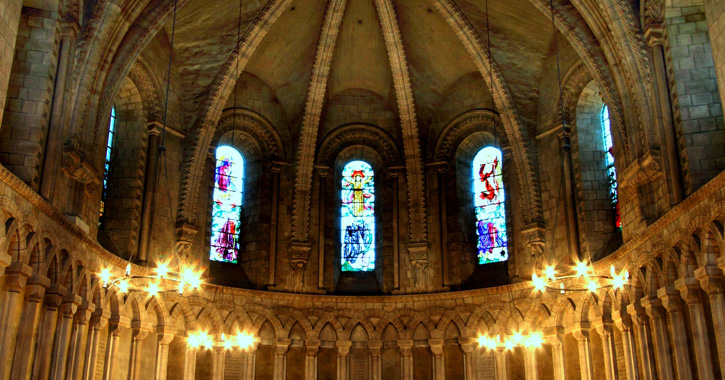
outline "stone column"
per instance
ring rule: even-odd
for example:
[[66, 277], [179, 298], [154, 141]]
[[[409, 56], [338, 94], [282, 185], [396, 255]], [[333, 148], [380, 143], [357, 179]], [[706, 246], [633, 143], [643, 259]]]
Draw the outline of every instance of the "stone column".
[[129, 380], [141, 380], [140, 366], [142, 351], [142, 341], [148, 336], [149, 332], [146, 328], [142, 327], [141, 324], [134, 321], [132, 324], [132, 333], [131, 348], [130, 361]]
[[321, 342], [318, 340], [306, 340], [305, 343], [306, 352], [305, 361], [305, 380], [317, 380], [317, 357], [319, 350]]
[[569, 260], [572, 265], [580, 260], [579, 255], [580, 255], [578, 217], [576, 198], [576, 183], [574, 179], [571, 152], [570, 130], [567, 125], [563, 125], [563, 132], [559, 135], [562, 153], [562, 173], [564, 184], [566, 221], [569, 253]]
[[582, 380], [594, 380], [589, 331], [589, 324], [585, 322], [580, 322], [573, 330], [573, 335], [576, 339], [578, 344], [579, 361], [580, 365], [581, 377]]
[[439, 207], [440, 239], [441, 263], [441, 268], [443, 279], [443, 287], [447, 287], [450, 286], [450, 273], [448, 262], [449, 257], [448, 250], [448, 224], [447, 205], [446, 178], [447, 180], [448, 167], [447, 163], [441, 163], [443, 164], [438, 166], [438, 174], [437, 183]]
[[286, 354], [288, 350], [291, 343], [291, 339], [278, 339], [275, 346], [274, 369], [274, 380], [286, 380]]
[[478, 345], [475, 339], [470, 337], [460, 337], [458, 340], [463, 353], [464, 375], [464, 380], [476, 380], [476, 349]]
[[0, 5], [0, 125], [2, 122], [3, 116], [13, 60], [21, 12], [23, 0], [5, 0]]
[[[32, 268], [20, 262], [14, 262], [6, 269], [4, 277], [4, 286], [6, 290], [4, 296], [4, 301], [0, 310], [2, 314], [0, 321], [0, 374], [3, 379], [9, 379], [10, 375], [13, 357], [12, 352], [15, 346], [15, 341], [19, 321], [18, 318], [18, 310], [22, 305], [21, 293], [25, 287], [27, 280], [32, 273]], [[0, 40], [0, 47], [2, 43]]]
[[281, 169], [280, 165], [273, 163], [271, 167], [272, 175], [272, 201], [270, 232], [269, 268], [268, 277], [268, 287], [275, 287], [276, 283], [275, 274], [276, 276], [276, 257], [277, 253], [278, 223], [279, 196], [280, 174]]
[[157, 329], [157, 353], [155, 375], [155, 380], [167, 380], [169, 345], [175, 337], [173, 328], [163, 326], [159, 326]]
[[38, 328], [40, 306], [45, 294], [45, 290], [49, 287], [50, 279], [44, 276], [37, 275], [33, 275], [28, 281], [25, 287], [25, 301], [17, 338], [11, 375], [11, 379], [29, 379], [31, 375], [33, 359], [36, 351], [35, 345], [37, 336], [36, 332]]
[[[664, 318], [665, 311], [660, 300], [655, 297], [649, 296], [641, 299], [641, 303], [645, 310], [649, 318], [649, 322], [652, 333], [653, 346], [655, 354], [657, 372], [659, 380], [675, 380], [672, 364], [673, 359], [669, 348], [668, 333], [667, 327]], [[643, 353], [648, 351], [648, 346], [639, 346]], [[650, 363], [642, 362], [643, 366]]]
[[138, 254], [137, 258], [139, 263], [146, 263], [149, 257], [149, 253], [153, 231], [153, 218], [157, 189], [156, 190], [159, 165], [158, 159], [159, 149], [158, 144], [160, 132], [157, 123], [149, 123], [148, 128], [149, 137], [147, 149], [146, 170], [144, 178], [144, 189], [141, 222], [139, 234]]
[[337, 380], [348, 380], [349, 375], [350, 371], [350, 365], [349, 354], [352, 343], [351, 341], [337, 341], [336, 344], [338, 350], [337, 373]]
[[370, 355], [370, 380], [382, 380], [382, 372], [381, 351], [383, 343], [380, 341], [372, 341], [367, 343]]
[[413, 340], [398, 340], [398, 346], [400, 350], [401, 358], [401, 365], [402, 379], [413, 379], [413, 367], [412, 348], [414, 343]]
[[95, 375], [98, 355], [98, 348], [102, 337], [101, 332], [107, 323], [110, 316], [110, 310], [96, 310], [95, 314], [91, 317], [90, 324], [90, 334], [88, 340], [84, 368], [83, 380], [93, 380]]
[[73, 326], [73, 318], [81, 301], [81, 297], [73, 294], [66, 296], [60, 308], [60, 321], [56, 336], [56, 342], [54, 348], [50, 375], [50, 379], [57, 380], [64, 380], [66, 374], [66, 370], [68, 359], [68, 355], [71, 335], [71, 331]]
[[563, 341], [563, 329], [559, 327], [550, 329], [554, 331], [548, 331], [547, 336], [547, 341], [551, 344], [552, 356], [553, 378], [555, 380], [566, 380], [566, 374], [564, 364]]
[[715, 380], [714, 371], [711, 361], [709, 336], [702, 297], [702, 292], [698, 282], [692, 277], [677, 279], [675, 285], [686, 305], [689, 313], [692, 331], [692, 343], [694, 348], [695, 358], [695, 366], [700, 380]]
[[45, 292], [44, 303], [44, 310], [41, 322], [37, 347], [35, 351], [36, 357], [47, 358], [44, 360], [35, 360], [33, 366], [33, 379], [48, 379], [50, 375], [50, 360], [46, 360], [51, 357], [56, 330], [59, 307], [67, 291], [63, 286], [53, 285]]
[[[711, 318], [714, 330], [714, 336], [716, 343], [719, 363], [721, 369], [725, 369], [725, 317], [725, 294], [723, 291], [725, 287], [725, 280], [720, 269], [714, 266], [708, 266], [695, 270], [695, 276], [708, 296], [710, 302]], [[725, 260], [718, 260], [718, 266], [721, 263], [725, 264]]]
[[618, 373], [615, 344], [612, 333], [612, 328], [611, 323], [606, 321], [602, 317], [595, 322], [594, 326], [600, 336], [602, 341], [605, 376], [606, 380], [618, 380]]
[[95, 305], [85, 300], [78, 309], [75, 315], [74, 322], [74, 329], [71, 341], [68, 359], [69, 366], [67, 379], [72, 380], [81, 380], [85, 363], [88, 332], [88, 326], [92, 313], [95, 309]]
[[[256, 341], [252, 346], [243, 352], [243, 356], [244, 360], [242, 372], [242, 380], [255, 380], [255, 375], [256, 353], [260, 344]], [[315, 380], [316, 378], [316, 366], [315, 368]], [[316, 365], [316, 359], [315, 362]]]
[[639, 353], [638, 360], [641, 365], [642, 373], [642, 380], [652, 380], [656, 379], [655, 372], [655, 366], [654, 361], [649, 352], [649, 348], [652, 344], [652, 338], [649, 332], [646, 311], [641, 305], [633, 304], [627, 306], [627, 312], [631, 317], [635, 341], [638, 348], [634, 351]]
[[524, 348], [524, 354], [525, 376], [526, 380], [538, 380], [537, 361], [536, 352], [536, 348]]
[[632, 330], [632, 320], [626, 312], [622, 310], [612, 311], [613, 320], [615, 325], [621, 333], [624, 358], [624, 363], [627, 380], [639, 380], [638, 366], [634, 336]]
[[[102, 380], [115, 380], [116, 361], [121, 332], [130, 325], [127, 317], [113, 316], [110, 322], [108, 338], [107, 336], [108, 342], [106, 346], [106, 352]], [[191, 378], [193, 380], [193, 373]]]
[[666, 151], [664, 157], [672, 193], [674, 204], [678, 203], [684, 199], [684, 194], [677, 141], [669, 89], [665, 59], [664, 46], [664, 26], [660, 23], [651, 23], [646, 27], [645, 34], [646, 40], [651, 49], [653, 56], [655, 83], [657, 102], [656, 106], [659, 113], [660, 134], [664, 137], [664, 146]]
[[187, 347], [184, 360], [183, 379], [181, 380], [195, 380], [195, 372], [197, 355], [197, 351], [191, 348]]
[[432, 353], [433, 358], [433, 380], [444, 380], [445, 376], [445, 364], [443, 355], [444, 353], [444, 339], [429, 339], [428, 341], [430, 349]]
[[508, 376], [506, 352], [503, 348], [497, 348], [494, 353], [495, 360], [495, 364], [496, 380], [508, 380]]
[[67, 77], [72, 70], [73, 46], [80, 27], [76, 22], [61, 22], [61, 36], [56, 79], [55, 83], [47, 135], [40, 187], [40, 195], [56, 204], [60, 202], [51, 198], [56, 196], [55, 191], [56, 179], [60, 172], [63, 143], [68, 137], [63, 124], [66, 105], [65, 97], [67, 88]]
[[399, 217], [399, 212], [400, 208], [399, 201], [400, 176], [398, 171], [391, 168], [390, 173], [392, 181], [392, 193], [393, 197], [392, 201], [393, 215], [392, 227], [393, 231], [393, 285], [394, 291], [400, 291], [400, 240]]
[[326, 182], [329, 170], [329, 167], [317, 167], [318, 175], [318, 217], [319, 221], [318, 230], [318, 289], [323, 292], [325, 288], [324, 280], [325, 270], [324, 271], [325, 239], [325, 214], [326, 198], [325, 193], [327, 189]]
[[688, 346], [688, 335], [684, 320], [682, 300], [677, 290], [671, 286], [666, 286], [658, 291], [658, 296], [661, 300], [664, 307], [666, 309], [670, 327], [672, 347], [675, 365], [675, 374], [679, 380], [687, 380], [693, 378], [693, 374]]
[[224, 378], [225, 358], [225, 351], [223, 347], [214, 347], [212, 354], [212, 373], [211, 380], [221, 380]]

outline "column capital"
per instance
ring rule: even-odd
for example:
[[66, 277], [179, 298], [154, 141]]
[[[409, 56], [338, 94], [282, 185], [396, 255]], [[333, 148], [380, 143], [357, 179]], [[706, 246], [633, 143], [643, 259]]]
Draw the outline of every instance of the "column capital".
[[78, 309], [78, 306], [82, 303], [82, 299], [79, 295], [71, 294], [66, 296], [60, 306], [60, 310], [64, 318], [73, 318]]
[[170, 344], [175, 338], [176, 337], [174, 333], [162, 332], [164, 333], [157, 333], [157, 340], [159, 345], [165, 346]]
[[32, 268], [24, 263], [14, 262], [6, 268], [4, 278], [4, 284], [8, 292], [20, 293], [25, 286], [28, 279], [32, 274]]
[[144, 340], [148, 335], [149, 334], [149, 330], [139, 327], [132, 327], [132, 341], [136, 341], [136, 342]]
[[79, 325], [85, 325], [89, 323], [95, 310], [95, 304], [88, 301], [83, 301], [79, 306], [75, 315], [75, 323]]
[[434, 356], [439, 356], [443, 355], [443, 351], [444, 351], [443, 347], [445, 342], [444, 339], [429, 339], [428, 342], [430, 349]]
[[62, 21], [60, 25], [60, 32], [61, 38], [67, 38], [74, 39], [76, 38], [80, 28], [77, 21]]
[[349, 353], [352, 343], [351, 341], [336, 341], [336, 346], [338, 350], [338, 355], [342, 357], [346, 357]]
[[687, 276], [689, 277], [681, 278], [675, 281], [675, 287], [680, 293], [681, 298], [684, 300], [686, 304], [698, 304], [702, 303], [702, 294], [703, 292], [698, 282], [695, 278]]
[[544, 330], [544, 336], [546, 341], [553, 345], [559, 345], [563, 344], [564, 334], [565, 336], [565, 331], [563, 327], [559, 326], [555, 326], [553, 327], [549, 327]]
[[317, 356], [321, 344], [321, 340], [305, 340], [305, 344], [306, 354], [307, 357], [313, 357]]
[[708, 265], [697, 269], [694, 271], [695, 279], [700, 282], [702, 289], [709, 295], [722, 294], [725, 286], [725, 278], [722, 273], [721, 269], [715, 266]]
[[612, 333], [612, 322], [604, 320], [604, 318], [598, 318], [593, 321], [592, 322], [592, 326], [597, 332], [597, 333], [603, 337], [610, 336]]
[[401, 353], [401, 356], [406, 357], [410, 357], [412, 354], [412, 348], [414, 344], [414, 340], [400, 340], [397, 342]]
[[176, 335], [177, 329], [175, 328], [170, 326], [166, 326], [162, 325], [163, 326], [157, 326], [155, 330], [157, 334], [162, 335], [171, 335], [172, 337]]
[[[646, 312], [647, 316], [652, 319], [660, 319], [664, 317], [664, 310], [662, 302], [660, 299], [654, 296], [646, 296], [641, 299], [640, 303]], [[630, 311], [630, 315], [635, 316]]]
[[644, 36], [646, 41], [649, 46], [653, 47], [658, 45], [663, 46], [664, 44], [664, 28], [663, 24], [658, 22], [656, 23], [652, 22], [647, 25], [644, 31]]
[[646, 320], [648, 317], [645, 308], [640, 304], [635, 303], [627, 306], [627, 312], [631, 317], [632, 322], [635, 326], [639, 326], [646, 325]]
[[579, 341], [589, 340], [590, 324], [587, 322], [579, 322], [572, 325], [571, 331], [574, 337]]
[[[317, 172], [320, 177], [324, 178], [328, 176], [330, 171], [330, 167], [326, 165], [315, 165], [314, 168]], [[276, 172], [280, 171], [282, 165], [276, 165]], [[274, 163], [273, 165], [273, 173], [274, 171]]]
[[381, 355], [381, 350], [383, 345], [382, 341], [371, 341], [367, 343], [367, 344], [369, 352], [372, 357], [380, 357]]
[[622, 332], [629, 331], [632, 327], [632, 319], [630, 315], [625, 310], [616, 310], [612, 311], [612, 317], [614, 325]]
[[109, 320], [109, 332], [115, 336], [119, 336], [123, 328], [128, 328], [131, 324], [130, 318], [123, 316], [117, 315], [113, 315]]
[[36, 274], [31, 276], [28, 280], [26, 285], [26, 289], [25, 296], [28, 301], [38, 303], [42, 301], [44, 297], [46, 291], [50, 285], [50, 279], [45, 276]]
[[57, 285], [51, 285], [45, 292], [44, 301], [45, 307], [53, 310], [57, 310], [60, 305], [65, 297], [67, 290], [65, 287], [55, 284]]
[[463, 354], [468, 354], [473, 353], [478, 346], [478, 343], [476, 339], [471, 337], [459, 337], [458, 340], [460, 346], [462, 351], [465, 353]]
[[662, 288], [657, 291], [657, 295], [660, 300], [663, 307], [669, 312], [678, 312], [682, 311], [682, 299], [679, 293], [674, 286], [669, 285]]
[[90, 326], [94, 329], [99, 330], [103, 328], [108, 323], [111, 314], [110, 310], [106, 309], [97, 309], [92, 316], [90, 320]]
[[0, 253], [0, 275], [1, 277], [4, 273], [5, 269], [11, 264], [12, 260], [12, 256], [6, 253]]
[[291, 339], [278, 339], [275, 343], [275, 355], [284, 355], [288, 350], [291, 343]]

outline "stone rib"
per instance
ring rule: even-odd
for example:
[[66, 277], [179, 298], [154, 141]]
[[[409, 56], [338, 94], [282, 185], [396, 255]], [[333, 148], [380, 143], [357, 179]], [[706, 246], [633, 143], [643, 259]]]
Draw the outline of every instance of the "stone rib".
[[309, 234], [310, 204], [313, 171], [319, 126], [334, 51], [345, 11], [347, 0], [332, 0], [328, 5], [318, 43], [311, 81], [309, 86], [296, 160], [297, 173], [295, 183], [295, 194], [292, 218], [292, 236], [295, 241], [307, 241]]
[[407, 176], [410, 238], [412, 243], [427, 242], [427, 224], [423, 167], [413, 94], [406, 57], [398, 23], [392, 0], [375, 0], [376, 7], [384, 38], [390, 63], [399, 110], [405, 155], [405, 161]]

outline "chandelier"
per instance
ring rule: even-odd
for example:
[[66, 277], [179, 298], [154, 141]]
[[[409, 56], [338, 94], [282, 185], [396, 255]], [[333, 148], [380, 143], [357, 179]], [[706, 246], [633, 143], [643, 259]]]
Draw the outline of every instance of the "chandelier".
[[573, 274], [558, 275], [554, 266], [547, 266], [541, 275], [534, 273], [532, 276], [532, 280], [535, 290], [542, 293], [550, 291], [555, 291], [564, 294], [567, 292], [587, 292], [594, 293], [601, 289], [611, 288], [615, 290], [621, 290], [629, 283], [630, 275], [626, 270], [622, 273], [617, 274], [615, 267], [611, 265], [609, 275], [599, 275], [595, 273], [592, 267], [585, 262], [580, 262], [575, 266]]
[[205, 350], [209, 350], [217, 348], [221, 348], [228, 351], [234, 349], [243, 350], [241, 351], [247, 350], [259, 341], [254, 335], [246, 332], [239, 332], [232, 337], [222, 333], [219, 339], [216, 339], [206, 332], [197, 330], [190, 332], [187, 338], [187, 346], [192, 349], [197, 350], [201, 349]]
[[167, 263], [159, 262], [154, 270], [155, 274], [151, 275], [134, 275], [131, 271], [131, 263], [127, 265], [123, 276], [113, 277], [110, 268], [104, 268], [98, 273], [102, 286], [107, 289], [116, 288], [120, 293], [125, 295], [131, 292], [146, 292], [150, 297], [157, 296], [162, 293], [175, 292], [182, 296], [186, 290], [198, 290], [202, 282], [200, 272], [190, 266], [180, 266], [180, 272], [171, 272]]
[[543, 345], [544, 341], [543, 334], [540, 332], [533, 332], [526, 334], [517, 331], [510, 336], [506, 336], [502, 339], [500, 335], [494, 337], [487, 335], [479, 335], [477, 340], [480, 348], [484, 348], [488, 351], [500, 349], [510, 351], [515, 348], [538, 349]]

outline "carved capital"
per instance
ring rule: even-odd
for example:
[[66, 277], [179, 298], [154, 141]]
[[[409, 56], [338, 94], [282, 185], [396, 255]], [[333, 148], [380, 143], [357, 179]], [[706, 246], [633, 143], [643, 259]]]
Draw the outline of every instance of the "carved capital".
[[694, 271], [695, 279], [700, 282], [702, 289], [709, 295], [722, 294], [725, 286], [725, 279], [720, 268], [713, 266], [704, 266], [706, 267], [699, 268]]
[[470, 337], [459, 337], [458, 341], [461, 348], [464, 354], [470, 354], [474, 352], [478, 346], [478, 342], [474, 338]]
[[340, 357], [344, 357], [348, 355], [349, 354], [352, 343], [351, 341], [337, 341], [336, 344], [338, 350], [338, 354]]
[[70, 295], [66, 296], [60, 307], [60, 311], [63, 318], [69, 319], [73, 318], [78, 309], [78, 306], [82, 303], [82, 299], [79, 295]]
[[565, 332], [563, 328], [558, 326], [556, 327], [550, 327], [544, 330], [544, 334], [546, 341], [555, 346], [560, 346], [563, 342]]
[[622, 332], [626, 331], [630, 331], [632, 327], [632, 320], [630, 314], [623, 310], [617, 310], [612, 312], [612, 318], [615, 326]]
[[383, 343], [380, 341], [371, 341], [367, 343], [367, 345], [369, 352], [372, 357], [380, 357]]
[[[647, 316], [652, 319], [660, 319], [664, 317], [664, 308], [661, 300], [656, 297], [652, 296], [647, 296], [642, 298], [640, 302], [645, 311]], [[634, 320], [635, 315], [630, 312]], [[629, 306], [628, 309], [629, 312]]]
[[697, 304], [702, 303], [702, 290], [699, 284], [694, 278], [690, 277], [682, 278], [675, 281], [675, 287], [680, 293], [680, 295], [686, 304]]
[[665, 286], [657, 291], [657, 295], [660, 300], [663, 307], [669, 312], [681, 312], [683, 306], [682, 299], [678, 291], [672, 286]]
[[60, 305], [65, 297], [67, 290], [65, 287], [58, 285], [51, 285], [45, 292], [44, 303], [47, 309], [53, 310], [57, 310]]
[[65, 145], [63, 151], [61, 167], [62, 171], [71, 179], [82, 184], [86, 185], [85, 191], [89, 194], [93, 193], [101, 182], [101, 178], [100, 175], [94, 167], [90, 160], [86, 159], [85, 154], [81, 151], [70, 145]]
[[110, 310], [104, 309], [100, 309], [95, 312], [91, 317], [90, 322], [90, 327], [94, 329], [99, 331], [105, 327], [109, 320], [111, 314]]
[[546, 265], [544, 262], [545, 238], [545, 229], [539, 223], [526, 226], [522, 232], [523, 238], [534, 263], [533, 267], [534, 271], [543, 271]]
[[428, 341], [430, 349], [434, 356], [439, 356], [443, 355], [444, 349], [444, 340], [442, 339], [429, 339]]
[[26, 290], [25, 295], [26, 299], [30, 302], [38, 303], [42, 301], [44, 297], [46, 291], [50, 285], [50, 279], [44, 276], [35, 274], [37, 275], [33, 275], [29, 278], [25, 287]]
[[87, 301], [83, 301], [75, 314], [74, 319], [75, 324], [81, 325], [85, 325], [89, 323], [96, 308], [94, 304]]
[[661, 159], [660, 152], [656, 150], [649, 150], [638, 158], [627, 167], [620, 178], [619, 183], [620, 187], [631, 190], [635, 189], [641, 186], [652, 182], [662, 174], [660, 162]]
[[74, 41], [77, 36], [80, 28], [77, 22], [75, 21], [62, 21], [60, 24], [60, 34], [61, 38], [68, 38]]
[[398, 345], [402, 357], [408, 357], [412, 356], [412, 348], [414, 344], [414, 340], [400, 340], [398, 341]]
[[279, 355], [280, 356], [285, 355], [288, 350], [291, 343], [291, 339], [278, 339], [275, 344], [275, 355]]
[[321, 344], [321, 340], [306, 340], [305, 342], [306, 354], [307, 357], [313, 357], [317, 356]]
[[4, 286], [8, 292], [20, 293], [25, 286], [28, 279], [32, 273], [32, 268], [25, 264], [18, 262], [14, 262], [5, 270], [4, 281]]
[[579, 341], [589, 340], [590, 330], [590, 326], [588, 322], [580, 322], [574, 324], [571, 329], [573, 336]]
[[599, 335], [603, 337], [609, 337], [612, 333], [612, 322], [607, 321], [602, 318], [597, 318], [596, 320], [592, 321], [591, 326], [596, 330]]
[[0, 253], [0, 275], [1, 277], [4, 273], [6, 268], [10, 265], [12, 261], [12, 257], [6, 253]]
[[162, 346], [168, 345], [173, 341], [175, 337], [175, 333], [164, 332], [162, 333], [157, 333], [158, 344]]
[[650, 47], [658, 46], [664, 46], [664, 25], [660, 22], [654, 22], [647, 25], [644, 31], [644, 35], [646, 42]]
[[632, 304], [627, 306], [627, 313], [630, 315], [632, 323], [636, 326], [641, 326], [646, 325], [648, 316], [646, 311], [644, 307], [639, 304]]

